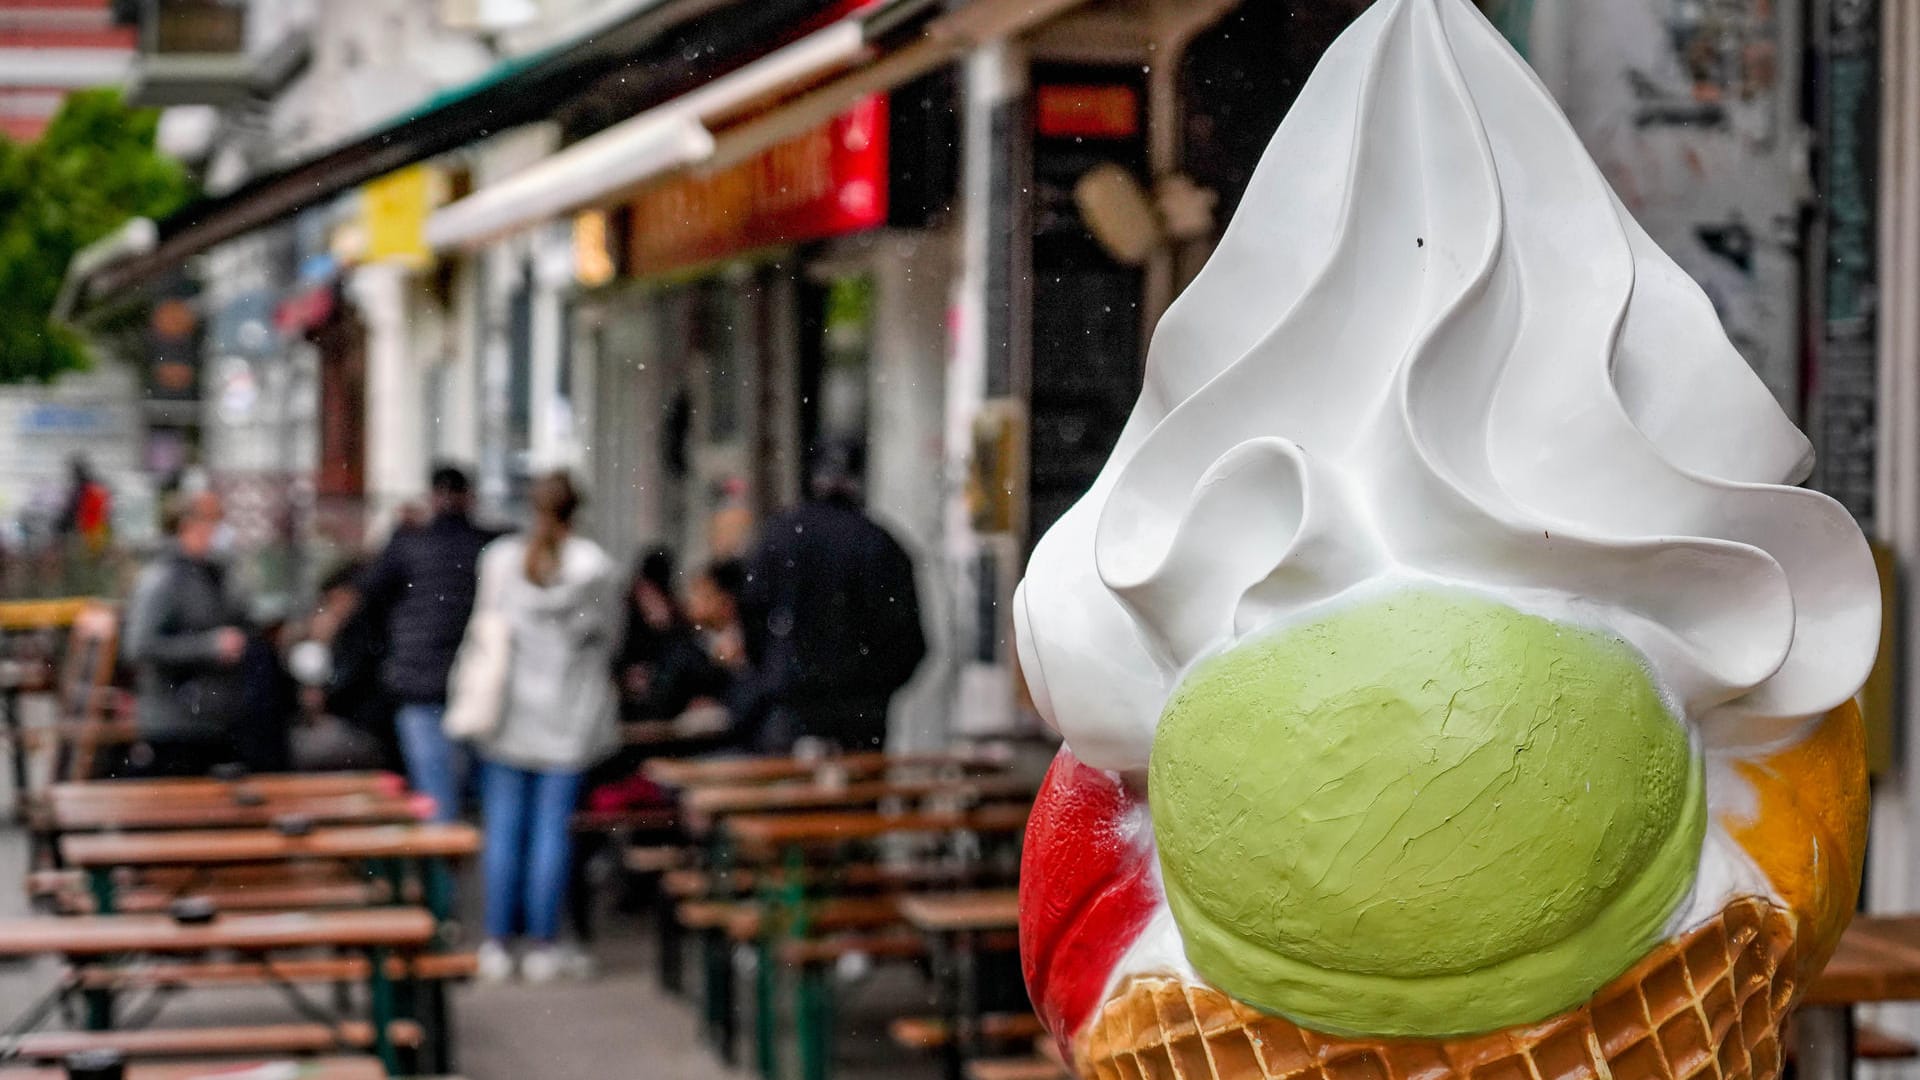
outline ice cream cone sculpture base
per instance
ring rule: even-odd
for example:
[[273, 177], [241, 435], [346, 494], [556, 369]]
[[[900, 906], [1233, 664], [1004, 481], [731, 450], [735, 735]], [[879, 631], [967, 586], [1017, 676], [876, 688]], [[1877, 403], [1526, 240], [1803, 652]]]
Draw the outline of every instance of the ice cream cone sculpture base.
[[1781, 1073], [1780, 1023], [1796, 997], [1794, 916], [1772, 903], [1751, 899], [1736, 901], [1709, 923], [1656, 950], [1586, 1005], [1541, 1023], [1478, 1036], [1436, 1041], [1351, 1039], [1320, 1035], [1239, 1004], [1218, 991], [1170, 977], [1134, 977], [1104, 1004], [1075, 1042], [1077, 1072], [1085, 1080], [1136, 1080], [1143, 1077], [1188, 1080], [1600, 1080], [1772, 1080]]

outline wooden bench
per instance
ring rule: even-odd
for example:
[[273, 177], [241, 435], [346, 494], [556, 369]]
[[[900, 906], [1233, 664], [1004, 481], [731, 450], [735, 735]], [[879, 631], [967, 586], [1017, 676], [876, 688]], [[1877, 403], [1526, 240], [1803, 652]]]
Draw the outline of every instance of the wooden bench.
[[[328, 862], [310, 863], [290, 862], [258, 864], [235, 864], [211, 867], [183, 866], [115, 869], [111, 871], [117, 889], [147, 888], [181, 894], [210, 889], [237, 889], [305, 884], [334, 884], [365, 881], [365, 876], [342, 864]], [[86, 870], [33, 870], [25, 879], [29, 899], [51, 901], [64, 893], [85, 892], [90, 884]]]
[[[164, 987], [199, 988], [271, 984], [364, 983], [371, 977], [371, 963], [364, 956], [288, 958], [271, 962], [244, 960], [202, 961], [128, 967], [86, 966], [74, 974], [80, 987], [122, 990]], [[404, 956], [389, 956], [386, 961], [387, 978], [396, 981], [458, 981], [473, 978], [477, 972], [477, 956], [472, 953], [428, 953]]]
[[118, 868], [203, 867], [227, 864], [322, 861], [383, 864], [389, 868], [391, 882], [397, 890], [402, 883], [398, 867], [404, 863], [422, 864], [420, 885], [426, 905], [442, 919], [450, 915], [452, 877], [444, 861], [473, 854], [479, 847], [478, 831], [465, 824], [420, 823], [416, 824], [317, 828], [307, 835], [287, 835], [275, 830], [169, 831], [123, 834], [110, 833], [78, 834], [61, 837], [60, 846], [67, 863], [89, 872], [89, 885], [104, 910], [115, 910], [116, 882], [111, 872]]
[[966, 1063], [965, 1072], [967, 1080], [1069, 1080], [1069, 1074], [1059, 1065], [1043, 1057], [981, 1059]]
[[74, 804], [92, 801], [123, 804], [181, 801], [241, 801], [256, 798], [268, 801], [348, 795], [376, 795], [399, 796], [406, 792], [405, 780], [397, 774], [375, 771], [311, 773], [257, 774], [228, 779], [212, 777], [191, 777], [56, 783], [47, 793], [50, 803]]
[[[436, 937], [437, 921], [422, 909], [387, 908], [366, 910], [265, 915], [219, 915], [204, 923], [182, 923], [166, 916], [128, 915], [0, 920], [0, 956], [58, 955], [79, 966], [104, 964], [124, 956], [144, 954], [178, 957], [231, 952], [251, 957], [292, 950], [351, 949], [366, 955], [369, 996], [373, 1012], [368, 1042], [391, 1069], [399, 1067], [398, 1046], [387, 1038], [395, 1001], [384, 965], [386, 956], [424, 953]], [[172, 1053], [178, 1056], [229, 1053], [271, 1054], [325, 1051], [336, 1044], [328, 1025], [314, 1025], [328, 1041], [320, 1046], [241, 1046], [222, 1049], [196, 1044], [167, 1051], [135, 1042], [147, 1054]], [[165, 1033], [112, 1033], [113, 989], [97, 986], [83, 990], [88, 1000], [90, 1037], [164, 1037]], [[431, 1005], [438, 1034], [445, 1035], [437, 998]], [[435, 1045], [435, 1060], [445, 1057]]]
[[[915, 1051], [930, 1052], [946, 1048], [952, 1040], [952, 1028], [945, 1020], [928, 1017], [902, 1017], [889, 1024], [889, 1035], [898, 1046]], [[1036, 1015], [1025, 1014], [986, 1014], [979, 1018], [979, 1037], [990, 1042], [1008, 1044], [1028, 1042], [1044, 1033], [1044, 1028]]]
[[[296, 1062], [285, 1058], [262, 1059], [203, 1059], [191, 1061], [134, 1063], [128, 1069], [127, 1080], [203, 1080], [232, 1075], [265, 1075], [280, 1075], [276, 1070], [297, 1069], [298, 1080], [387, 1080], [387, 1072], [377, 1059], [363, 1056], [303, 1057]], [[0, 1080], [66, 1080], [68, 1074], [62, 1067], [0, 1067]]]
[[[339, 1024], [299, 1023], [224, 1027], [147, 1029], [130, 1031], [42, 1032], [22, 1036], [14, 1045], [19, 1057], [34, 1061], [57, 1062], [72, 1054], [90, 1050], [115, 1050], [131, 1058], [158, 1058], [324, 1054], [344, 1050], [372, 1050], [379, 1044], [373, 1024], [361, 1021], [345, 1021]], [[420, 1024], [402, 1020], [388, 1024], [385, 1042], [395, 1048], [418, 1049], [426, 1038]]]
[[[115, 911], [126, 914], [167, 913], [175, 901], [187, 896], [211, 902], [219, 912], [263, 912], [365, 907], [394, 901], [384, 881], [348, 880], [338, 882], [265, 884], [233, 887], [198, 888], [187, 891], [153, 887], [120, 888], [114, 899]], [[83, 888], [54, 893], [49, 897], [56, 913], [66, 915], [97, 914], [97, 899]]]
[[49, 799], [47, 826], [60, 833], [95, 831], [153, 831], [189, 828], [197, 829], [266, 828], [294, 818], [318, 825], [413, 823], [431, 817], [431, 803], [420, 797], [379, 793], [349, 793], [333, 795], [264, 798], [260, 801], [237, 801], [231, 796], [129, 800], [123, 801], [90, 798], [75, 800]]
[[[830, 887], [836, 890], [889, 889], [905, 890], [952, 883], [965, 875], [965, 871], [941, 864], [915, 863], [893, 866], [870, 863], [855, 863], [828, 868], [803, 867], [797, 873], [797, 883], [806, 889]], [[692, 869], [670, 870], [662, 875], [661, 889], [669, 896], [679, 899], [692, 899], [743, 895], [762, 888], [780, 888], [796, 880], [796, 874], [783, 868], [742, 868], [721, 872]]]
[[734, 941], [744, 943], [756, 942], [769, 933], [796, 933], [804, 926], [804, 936], [821, 936], [850, 931], [868, 930], [903, 924], [898, 902], [892, 897], [836, 898], [807, 902], [797, 911], [776, 912], [761, 903], [734, 904], [725, 924], [726, 933]]
[[666, 874], [685, 869], [694, 857], [694, 853], [686, 847], [663, 844], [631, 846], [622, 853], [622, 865], [627, 872], [634, 874]]
[[644, 774], [658, 783], [678, 788], [733, 784], [765, 783], [829, 776], [857, 779], [886, 774], [893, 770], [945, 768], [992, 771], [1006, 768], [1011, 762], [1011, 755], [995, 747], [893, 756], [880, 752], [851, 754], [819, 759], [779, 758], [744, 758], [700, 761], [657, 757], [644, 765]]
[[897, 814], [867, 813], [756, 814], [731, 817], [724, 826], [742, 856], [772, 858], [789, 849], [820, 848], [908, 833], [961, 833], [1012, 834], [1024, 830], [1028, 812], [1027, 806], [990, 806], [959, 812], [923, 810]]
[[688, 789], [679, 801], [689, 827], [697, 835], [711, 827], [717, 818], [729, 814], [787, 810], [796, 811], [873, 806], [892, 800], [944, 799], [969, 803], [1015, 800], [1031, 804], [1035, 792], [1032, 784], [1024, 779], [1004, 776], [970, 777], [965, 776], [862, 780], [845, 783], [820, 783], [816, 782], [726, 785]]
[[433, 940], [438, 925], [428, 911], [406, 908], [383, 908], [352, 911], [273, 914], [219, 915], [204, 924], [183, 923], [161, 915], [86, 916], [62, 919], [22, 918], [0, 920], [0, 957], [24, 957], [53, 954], [74, 958], [100, 958], [137, 953], [184, 954], [228, 950], [251, 953], [323, 947], [422, 950]]

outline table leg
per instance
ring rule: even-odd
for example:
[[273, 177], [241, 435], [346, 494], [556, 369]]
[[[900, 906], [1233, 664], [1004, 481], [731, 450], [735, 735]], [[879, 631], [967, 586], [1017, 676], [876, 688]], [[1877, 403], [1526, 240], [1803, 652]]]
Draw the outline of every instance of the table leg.
[[701, 933], [704, 968], [704, 986], [707, 1028], [715, 1050], [725, 1064], [732, 1065], [735, 1061], [736, 1024], [734, 995], [735, 983], [732, 967], [730, 947], [725, 932], [719, 929], [703, 929]]
[[797, 1027], [802, 1080], [827, 1080], [831, 1073], [831, 1059], [834, 1042], [833, 1003], [830, 967], [820, 964], [806, 964], [800, 969], [797, 1008]]
[[684, 992], [684, 962], [683, 945], [684, 935], [679, 924], [675, 899], [663, 891], [660, 898], [657, 929], [659, 940], [659, 980], [662, 990], [674, 996], [681, 996]]
[[394, 989], [387, 970], [388, 950], [381, 948], [373, 948], [366, 951], [370, 966], [369, 983], [369, 1010], [373, 1033], [375, 1054], [379, 1057], [390, 1076], [402, 1075], [397, 1052], [391, 1038], [391, 1026], [396, 1016]]
[[113, 867], [96, 866], [88, 869], [87, 873], [89, 888], [94, 901], [96, 915], [109, 915], [117, 913], [117, 899]]
[[1796, 1074], [1800, 1080], [1851, 1080], [1854, 1072], [1854, 1027], [1849, 1007], [1803, 1007], [1796, 1015]]
[[20, 691], [18, 685], [10, 683], [0, 693], [0, 722], [4, 722], [10, 746], [10, 760], [16, 820], [24, 821], [26, 817], [28, 790], [28, 760], [23, 735], [23, 726], [20, 711]]
[[445, 859], [435, 857], [424, 860], [422, 867], [422, 887], [424, 903], [428, 910], [443, 927], [454, 915], [454, 886], [452, 872]]
[[451, 1023], [451, 1012], [448, 1006], [446, 984], [442, 979], [421, 983], [422, 1013], [421, 1020], [427, 1024], [428, 1047], [433, 1059], [425, 1065], [441, 1074], [452, 1074], [455, 1068]]
[[112, 990], [103, 988], [89, 988], [83, 992], [86, 1028], [91, 1031], [106, 1031], [113, 1029], [115, 996]]
[[778, 972], [774, 967], [776, 954], [768, 934], [763, 933], [757, 947], [757, 954], [754, 1031], [757, 1067], [764, 1080], [779, 1080], [779, 1058], [777, 1014], [778, 1000]]
[[970, 931], [956, 933], [951, 947], [955, 1014], [952, 1043], [954, 1055], [950, 1068], [956, 1080], [963, 1075], [965, 1062], [979, 1053], [979, 1023], [981, 1015], [976, 935]]

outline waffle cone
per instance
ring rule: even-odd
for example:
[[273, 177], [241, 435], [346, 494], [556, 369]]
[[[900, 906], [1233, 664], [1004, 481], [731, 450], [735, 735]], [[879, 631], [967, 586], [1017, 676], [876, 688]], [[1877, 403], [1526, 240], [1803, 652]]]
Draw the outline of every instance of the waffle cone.
[[1795, 921], [1787, 910], [1762, 900], [1739, 900], [1697, 930], [1664, 944], [1579, 1008], [1538, 1024], [1450, 1040], [1371, 1040], [1322, 1036], [1240, 1004], [1215, 989], [1167, 977], [1136, 977], [1099, 1009], [1077, 1041], [1075, 1059], [1082, 1080], [1296, 1080], [1578, 1080], [1582, 1078], [1774, 1080], [1782, 1066], [1780, 1029], [1796, 994]]

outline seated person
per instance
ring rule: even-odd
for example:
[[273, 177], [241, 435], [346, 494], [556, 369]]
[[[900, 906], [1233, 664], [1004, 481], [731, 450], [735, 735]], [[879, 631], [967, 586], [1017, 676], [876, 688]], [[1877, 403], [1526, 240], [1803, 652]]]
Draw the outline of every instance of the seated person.
[[618, 663], [624, 717], [629, 720], [670, 719], [679, 716], [698, 701], [724, 701], [732, 678], [728, 667], [708, 651], [701, 632], [687, 610], [683, 610], [672, 589], [673, 566], [670, 554], [656, 550], [643, 558], [630, 590], [627, 635]]

